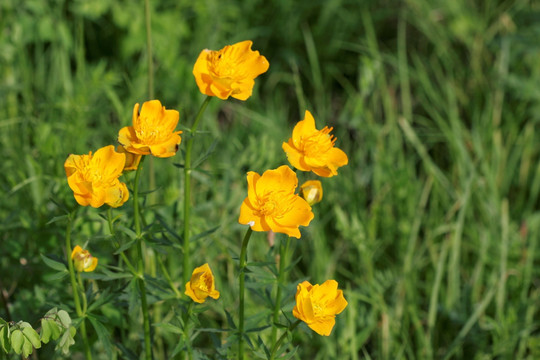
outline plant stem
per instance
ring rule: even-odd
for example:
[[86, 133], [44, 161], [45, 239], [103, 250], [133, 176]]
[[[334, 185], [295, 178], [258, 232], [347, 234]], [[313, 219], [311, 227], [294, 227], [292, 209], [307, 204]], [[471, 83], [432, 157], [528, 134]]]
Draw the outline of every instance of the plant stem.
[[[151, 13], [150, 0], [145, 0], [145, 14], [146, 36], [147, 57], [148, 77], [148, 94], [149, 100], [154, 100], [154, 81], [153, 58], [152, 31], [151, 28]], [[149, 189], [155, 189], [155, 178], [154, 163], [154, 159], [152, 156], [149, 160]], [[154, 204], [155, 193], [153, 192], [149, 194], [149, 203]]]
[[141, 295], [141, 305], [143, 316], [143, 322], [145, 346], [145, 350], [146, 360], [152, 360], [152, 352], [150, 332], [150, 324], [144, 276], [144, 266], [142, 244], [143, 238], [141, 229], [138, 198], [138, 191], [140, 174], [145, 157], [142, 158], [136, 171], [133, 194], [134, 208], [134, 217], [135, 229], [137, 237], [137, 268], [138, 284]]
[[297, 321], [289, 326], [288, 330], [283, 333], [277, 342], [272, 348], [270, 357], [271, 359], [275, 358], [276, 353], [277, 351], [280, 347], [284, 340], [287, 336], [289, 332], [291, 332], [300, 324], [301, 320], [297, 320]]
[[[112, 212], [112, 208], [110, 206], [107, 211], [107, 217], [110, 234], [114, 237], [115, 237], [116, 233], [115, 234], [114, 228]], [[137, 271], [126, 256], [123, 251], [122, 252], [121, 250], [120, 255], [132, 274], [137, 274]], [[117, 250], [121, 246], [113, 242]]]
[[276, 324], [278, 323], [281, 309], [281, 304], [282, 290], [285, 281], [286, 271], [288, 252], [290, 245], [291, 238], [287, 237], [286, 243], [283, 245], [283, 239], [280, 243], [280, 254], [277, 287], [275, 305], [273, 314], [273, 318], [271, 339], [271, 343], [272, 349], [276, 343], [277, 333], [277, 328]]
[[239, 275], [239, 323], [238, 328], [239, 332], [238, 355], [238, 360], [243, 360], [244, 356], [244, 315], [245, 299], [244, 295], [245, 291], [245, 271], [247, 259], [247, 248], [252, 232], [251, 226], [249, 227], [244, 237], [242, 244], [239, 263], [240, 268]]
[[189, 235], [191, 189], [191, 158], [194, 136], [196, 130], [206, 108], [212, 97], [208, 96], [201, 105], [194, 122], [190, 130], [190, 136], [187, 141], [184, 166], [184, 215], [183, 238], [184, 243], [183, 246], [184, 255], [183, 260], [183, 283], [185, 284], [189, 281], [190, 269], [190, 242]]
[[187, 351], [187, 352], [186, 356], [182, 354], [181, 359], [185, 359], [187, 354], [187, 358], [188, 359], [190, 360], [193, 359], [193, 353], [191, 345], [189, 338], [190, 338], [189, 329], [189, 322], [190, 320], [194, 302], [190, 302], [187, 311], [185, 315], [184, 324], [184, 340], [186, 345]]
[[75, 309], [78, 317], [82, 319], [80, 326], [81, 334], [82, 339], [83, 337], [84, 348], [86, 359], [92, 360], [92, 357], [90, 347], [87, 337], [85, 322], [85, 317], [86, 305], [84, 312], [81, 308], [81, 305], [79, 295], [79, 290], [76, 279], [74, 266], [73, 261], [71, 257], [72, 250], [71, 239], [71, 234], [73, 219], [76, 213], [72, 213], [68, 215], [68, 221], [66, 229], [66, 253], [73, 295], [75, 305]]

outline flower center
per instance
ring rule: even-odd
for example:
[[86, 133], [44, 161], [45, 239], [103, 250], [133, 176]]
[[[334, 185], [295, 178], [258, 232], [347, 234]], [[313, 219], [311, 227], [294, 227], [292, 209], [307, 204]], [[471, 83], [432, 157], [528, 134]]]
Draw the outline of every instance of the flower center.
[[335, 145], [336, 139], [334, 136], [329, 134], [333, 129], [326, 127], [306, 137], [301, 139], [300, 150], [305, 154], [323, 154], [327, 152]]
[[315, 318], [324, 316], [325, 315], [326, 305], [325, 303], [318, 302], [314, 302], [312, 298], [312, 305], [314, 316]]
[[296, 196], [295, 194], [288, 194], [284, 191], [276, 191], [274, 192], [270, 192], [266, 194], [261, 198], [258, 199], [258, 216], [270, 216], [275, 218], [279, 218], [291, 210], [291, 204]]
[[230, 46], [226, 46], [225, 48], [219, 51], [214, 51], [210, 56], [210, 60], [209, 69], [212, 74], [213, 75], [218, 78], [226, 78], [238, 80], [246, 77], [245, 67], [241, 66], [241, 60], [240, 56], [235, 49]]
[[145, 118], [143, 119], [139, 118], [139, 119], [134, 127], [137, 137], [143, 143], [148, 145], [152, 145], [157, 144], [163, 142], [164, 138], [164, 132], [161, 131], [159, 123], [160, 122], [153, 118]]

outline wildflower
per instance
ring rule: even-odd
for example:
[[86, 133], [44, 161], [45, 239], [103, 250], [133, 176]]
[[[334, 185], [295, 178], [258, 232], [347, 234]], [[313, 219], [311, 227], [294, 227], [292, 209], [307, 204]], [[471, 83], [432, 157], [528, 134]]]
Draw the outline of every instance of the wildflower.
[[323, 191], [321, 182], [317, 180], [311, 180], [307, 181], [301, 185], [300, 190], [302, 196], [308, 203], [311, 206], [321, 201], [323, 196]]
[[93, 271], [96, 267], [98, 262], [98, 258], [92, 256], [88, 250], [84, 250], [78, 245], [72, 250], [71, 258], [74, 262], [75, 267], [78, 272], [89, 272]]
[[152, 100], [143, 103], [141, 110], [139, 115], [139, 103], [135, 104], [133, 111], [132, 121], [133, 125], [122, 128], [119, 133], [118, 140], [121, 145], [129, 152], [142, 155], [150, 155], [163, 158], [174, 156], [178, 150], [178, 146], [181, 142], [180, 135], [183, 131], [174, 131], [179, 121], [179, 112], [175, 110], [167, 110], [161, 104], [159, 100]]
[[264, 172], [262, 176], [257, 173], [249, 171], [247, 175], [248, 189], [248, 195], [242, 203], [240, 211], [239, 223], [244, 224], [249, 224], [254, 231], [272, 231], [286, 234], [293, 237], [300, 238], [299, 225], [308, 226], [314, 216], [308, 203], [294, 192], [298, 184], [297, 176], [288, 166], [284, 165], [274, 170], [268, 170]]
[[251, 51], [252, 41], [247, 40], [232, 45], [228, 45], [219, 51], [215, 51], [206, 49], [201, 52], [194, 66], [193, 71], [194, 76], [201, 93], [211, 96], [215, 96], [223, 100], [227, 99], [230, 96], [240, 100], [246, 100], [251, 96], [254, 84], [254, 79], [259, 75], [267, 71], [269, 67], [268, 60], [257, 51]]
[[114, 207], [118, 207], [125, 203], [129, 197], [129, 193], [125, 183], [120, 182], [118, 178], [122, 173], [125, 163], [126, 155], [115, 152], [113, 144], [97, 150], [94, 155], [90, 151], [88, 155], [75, 155], [71, 154], [65, 161], [64, 166], [69, 186], [72, 190], [77, 203], [83, 206], [91, 206], [97, 208], [105, 204]]
[[297, 318], [305, 322], [309, 327], [320, 335], [329, 336], [335, 324], [335, 316], [343, 311], [348, 304], [343, 295], [342, 290], [338, 290], [338, 283], [334, 280], [327, 280], [321, 285], [312, 285], [307, 281], [300, 283], [297, 287], [297, 292], [295, 296], [296, 304], [293, 310], [293, 315]]
[[198, 267], [193, 271], [191, 279], [185, 286], [186, 286], [185, 294], [189, 296], [192, 300], [198, 303], [204, 303], [208, 295], [214, 299], [218, 299], [220, 295], [219, 291], [215, 290], [215, 286], [214, 277], [210, 268], [207, 263], [199, 267]]
[[283, 143], [282, 148], [286, 152], [289, 162], [296, 168], [302, 171], [312, 171], [316, 174], [323, 177], [329, 177], [337, 175], [337, 168], [346, 165], [348, 161], [347, 155], [341, 150], [334, 146], [336, 138], [328, 133], [332, 132], [332, 128], [325, 127], [321, 130], [315, 129], [315, 122], [311, 113], [306, 110], [304, 120], [298, 122], [294, 128], [292, 136], [288, 141]]
[[142, 155], [129, 152], [122, 145], [118, 145], [116, 149], [117, 153], [124, 153], [126, 157], [126, 161], [125, 164], [123, 171], [126, 171], [137, 170], [138, 167], [142, 157]]

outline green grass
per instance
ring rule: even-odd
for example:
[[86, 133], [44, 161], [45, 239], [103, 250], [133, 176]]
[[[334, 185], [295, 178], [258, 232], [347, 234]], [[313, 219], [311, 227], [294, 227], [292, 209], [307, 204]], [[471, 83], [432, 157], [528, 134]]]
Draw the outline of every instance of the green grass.
[[[300, 2], [282, 1], [152, 1], [152, 25], [156, 97], [181, 113], [180, 128], [188, 129], [203, 98], [190, 72], [199, 53], [249, 38], [270, 63], [270, 70], [257, 79], [254, 94], [247, 102], [213, 100], [204, 117], [194, 148], [194, 161], [216, 141], [215, 150], [193, 175], [192, 235], [220, 226], [215, 232], [196, 241], [192, 263], [211, 262], [222, 297], [199, 316], [202, 328], [228, 328], [226, 311], [237, 317], [237, 260], [245, 227], [237, 223], [240, 205], [246, 194], [246, 171], [261, 172], [288, 162], [280, 146], [308, 108], [319, 126], [333, 126], [338, 146], [348, 154], [349, 162], [335, 178], [323, 179], [324, 200], [314, 208], [315, 218], [299, 240], [292, 241], [293, 259], [301, 258], [288, 274], [281, 323], [291, 320], [296, 283], [308, 278], [313, 284], [336, 278], [349, 303], [329, 338], [321, 338], [302, 324], [293, 334], [290, 348], [298, 347], [295, 359], [540, 359], [540, 245], [540, 76], [539, 59], [540, 6], [526, 1], [444, 1], [364, 2], [341, 0]], [[66, 307], [75, 318], [67, 278], [55, 282], [38, 254], [63, 256], [64, 223], [48, 221], [76, 205], [65, 178], [63, 163], [69, 153], [82, 154], [116, 142], [117, 131], [130, 123], [133, 104], [148, 100], [144, 2], [121, 1], [7, 0], [0, 3], [0, 142], [4, 154], [0, 167], [0, 287], [8, 304], [1, 301], [0, 318], [29, 321], [36, 328], [40, 317], [53, 306]], [[163, 224], [180, 235], [182, 227], [183, 180], [181, 151], [171, 160], [155, 159], [156, 201], [145, 213], [145, 221], [155, 232], [155, 242], [148, 244], [147, 269], [157, 280], [149, 284], [153, 323], [172, 322], [181, 310], [164, 289], [158, 261], [163, 261], [181, 291], [182, 251], [164, 244], [165, 240], [181, 243], [163, 229]], [[98, 311], [115, 348], [113, 357], [128, 358], [129, 350], [141, 354], [140, 319], [125, 316], [136, 302], [126, 282], [95, 280], [93, 290], [99, 293], [108, 288], [116, 295]], [[75, 244], [88, 244], [103, 265], [117, 264], [102, 209], [80, 209], [73, 236]], [[266, 294], [276, 281], [269, 267], [253, 267], [247, 301], [248, 328], [271, 323]], [[210, 359], [226, 353], [227, 334], [201, 332], [193, 345]], [[279, 249], [269, 248], [265, 233], [254, 233], [248, 252], [250, 261], [273, 261]], [[178, 336], [156, 327], [155, 358], [167, 358], [178, 342]], [[108, 359], [106, 344], [88, 324], [96, 358]], [[269, 339], [270, 328], [251, 335], [256, 349], [262, 351], [256, 338]], [[37, 350], [37, 358], [53, 358], [53, 345]], [[82, 341], [77, 337], [71, 353], [82, 356]], [[130, 205], [119, 222], [131, 226]], [[299, 171], [300, 181], [314, 177]], [[141, 189], [149, 190], [147, 175]]]

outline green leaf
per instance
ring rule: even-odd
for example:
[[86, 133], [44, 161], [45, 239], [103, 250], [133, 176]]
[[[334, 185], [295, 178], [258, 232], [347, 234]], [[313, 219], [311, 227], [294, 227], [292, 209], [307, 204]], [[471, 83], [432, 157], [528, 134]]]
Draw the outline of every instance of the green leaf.
[[13, 351], [17, 354], [21, 354], [23, 346], [24, 341], [25, 339], [23, 334], [21, 330], [15, 329], [17, 330], [12, 331], [10, 339], [11, 339], [11, 345], [13, 349]]
[[93, 317], [88, 316], [88, 320], [89, 319], [97, 334], [99, 340], [103, 346], [108, 355], [108, 359], [112, 357], [113, 347], [110, 338], [110, 334], [107, 330], [103, 324]]
[[215, 232], [220, 226], [216, 226], [216, 227], [210, 229], [195, 235], [190, 239], [190, 242], [194, 242], [211, 234]]
[[159, 324], [154, 324], [154, 326], [164, 329], [165, 331], [177, 334], [182, 334], [184, 333], [183, 329], [168, 323], [157, 323]]
[[75, 343], [74, 338], [76, 331], [75, 327], [71, 326], [68, 330], [64, 332], [56, 346], [55, 350], [61, 349], [61, 350], [66, 356], [69, 352], [69, 347]]
[[68, 313], [64, 310], [59, 310], [57, 314], [58, 317], [63, 327], [67, 329], [68, 328], [69, 328], [72, 322], [72, 321]]
[[[51, 318], [43, 318], [41, 321], [41, 341], [46, 344], [51, 340], [57, 340], [66, 328], [61, 327], [61, 326], [55, 319]], [[56, 314], [52, 316], [56, 317]]]
[[63, 263], [52, 259], [47, 257], [42, 254], [40, 254], [41, 258], [42, 258], [46, 265], [55, 270], [60, 271], [66, 271], [66, 265]]
[[10, 337], [10, 332], [9, 325], [5, 320], [1, 319], [0, 320], [0, 344], [3, 350], [7, 353], [11, 350]]
[[38, 349], [41, 347], [41, 343], [40, 338], [37, 332], [33, 329], [29, 323], [23, 323], [22, 326], [23, 327], [22, 331], [26, 338], [31, 344], [34, 348]]
[[62, 216], [58, 216], [54, 217], [45, 224], [47, 225], [52, 224], [52, 223], [66, 219], [68, 219], [68, 215], [60, 215]]
[[51, 338], [52, 332], [50, 321], [49, 319], [43, 318], [41, 320], [41, 337], [40, 335], [41, 341], [45, 344], [47, 344]]

